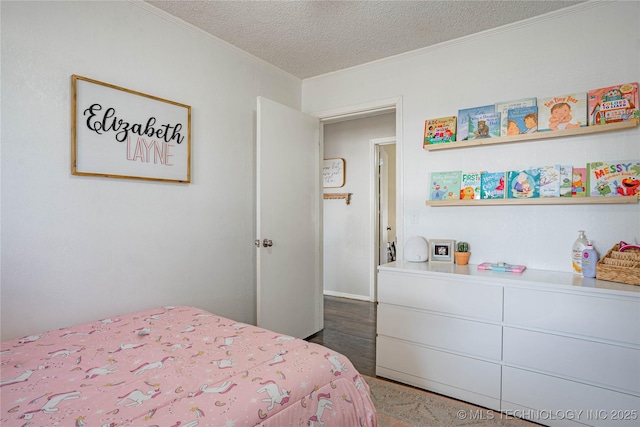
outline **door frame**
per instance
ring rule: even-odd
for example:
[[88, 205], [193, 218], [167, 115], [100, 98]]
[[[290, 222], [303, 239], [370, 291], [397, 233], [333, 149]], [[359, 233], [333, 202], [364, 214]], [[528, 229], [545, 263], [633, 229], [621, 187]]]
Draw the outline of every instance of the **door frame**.
[[[404, 242], [404, 215], [403, 208], [404, 202], [403, 146], [403, 127], [402, 96], [384, 99], [366, 103], [317, 112], [309, 114], [320, 118], [320, 150], [324, 148], [323, 131], [324, 125], [349, 120], [389, 113], [395, 111], [396, 125], [396, 133], [395, 137], [396, 147], [396, 222], [397, 236], [396, 259], [402, 259]], [[369, 282], [371, 287], [369, 301], [377, 302], [377, 290], [375, 285], [376, 269], [375, 265], [370, 269], [373, 280]], [[375, 246], [371, 250], [371, 254], [375, 250]], [[369, 230], [374, 230], [372, 224]]]
[[[370, 244], [371, 248], [370, 265], [369, 269], [370, 273], [369, 281], [370, 287], [370, 294], [372, 297], [372, 301], [377, 301], [377, 272], [378, 260], [381, 253], [379, 231], [380, 233], [380, 224], [377, 204], [380, 190], [378, 180], [379, 174], [378, 163], [379, 165], [378, 147], [385, 145], [396, 145], [397, 150], [397, 137], [386, 137], [384, 138], [376, 138], [370, 140], [369, 156], [370, 160], [369, 165], [370, 197], [370, 231]], [[398, 223], [396, 214], [396, 230], [399, 230]], [[397, 162], [397, 152], [396, 153], [396, 164]], [[398, 174], [396, 170], [396, 180]]]

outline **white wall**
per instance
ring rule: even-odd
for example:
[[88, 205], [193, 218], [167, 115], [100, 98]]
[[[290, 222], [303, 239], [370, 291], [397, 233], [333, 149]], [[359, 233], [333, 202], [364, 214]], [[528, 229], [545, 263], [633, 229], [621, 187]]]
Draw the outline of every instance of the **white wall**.
[[[640, 205], [522, 206], [454, 207], [443, 208], [427, 207], [429, 173], [433, 171], [460, 170], [508, 170], [555, 163], [579, 165], [598, 160], [640, 159], [640, 127], [620, 132], [497, 146], [434, 152], [422, 151], [424, 119], [457, 114], [458, 109], [532, 96], [543, 97], [571, 93], [606, 86], [640, 80], [640, 2], [588, 3], [549, 15], [374, 63], [303, 81], [303, 111], [319, 112], [401, 96], [403, 113], [401, 135], [403, 175], [402, 204], [404, 208], [403, 235], [406, 240], [413, 235], [469, 241], [471, 248], [471, 262], [502, 261], [526, 265], [530, 268], [571, 272], [570, 255], [571, 247], [579, 229], [584, 229], [602, 254], [619, 240], [640, 241]], [[419, 224], [411, 224], [411, 215], [419, 215]]]
[[324, 158], [345, 158], [345, 185], [340, 188], [327, 188], [324, 193], [353, 193], [349, 206], [341, 199], [326, 199], [323, 204], [323, 285], [325, 294], [366, 299], [371, 298], [369, 282], [372, 269], [372, 259], [374, 248], [371, 243], [371, 236], [374, 226], [371, 222], [370, 210], [373, 202], [370, 195], [371, 170], [370, 139], [395, 136], [395, 113], [363, 118], [325, 125], [323, 129], [324, 151]]
[[[194, 305], [248, 323], [255, 322], [254, 181], [256, 95], [261, 95], [299, 109], [302, 82], [168, 16], [143, 3], [119, 2], [1, 2], [2, 209], [1, 214], [1, 310], [2, 340], [154, 306], [185, 304]], [[192, 106], [192, 181], [191, 185], [75, 176], [70, 175], [70, 77], [73, 73]]]

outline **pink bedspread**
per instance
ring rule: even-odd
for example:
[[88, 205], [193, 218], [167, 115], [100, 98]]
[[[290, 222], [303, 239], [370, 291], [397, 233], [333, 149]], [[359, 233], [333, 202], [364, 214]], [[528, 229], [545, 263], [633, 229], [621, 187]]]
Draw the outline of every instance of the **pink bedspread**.
[[0, 425], [8, 426], [148, 426], [186, 427], [203, 426], [229, 427], [250, 426], [376, 426], [377, 422], [367, 385], [347, 358], [322, 346], [224, 318], [196, 308], [180, 306], [162, 308], [99, 321], [65, 329], [55, 330], [2, 343], [0, 395], [1, 403]]

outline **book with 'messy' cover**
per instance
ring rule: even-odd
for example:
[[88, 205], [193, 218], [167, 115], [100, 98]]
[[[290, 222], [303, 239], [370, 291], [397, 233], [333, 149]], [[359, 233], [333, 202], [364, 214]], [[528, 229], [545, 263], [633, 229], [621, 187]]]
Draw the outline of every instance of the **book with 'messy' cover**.
[[482, 106], [460, 109], [457, 116], [457, 141], [463, 141], [468, 139], [469, 129], [469, 124], [471, 117], [483, 114], [494, 113], [495, 111], [495, 106], [492, 104]]
[[535, 106], [537, 105], [537, 98], [532, 97], [530, 98], [526, 98], [515, 100], [501, 102], [495, 103], [495, 111], [501, 114], [500, 135], [498, 136], [507, 136], [508, 115], [508, 111], [515, 108]]
[[590, 90], [588, 94], [588, 102], [589, 124], [591, 126], [624, 121], [635, 120], [639, 119], [638, 98], [638, 83], [634, 82], [613, 86]]
[[592, 197], [611, 196], [636, 196], [640, 195], [640, 160], [621, 160], [619, 161], [600, 161], [587, 163], [587, 195]]
[[538, 132], [563, 130], [587, 126], [587, 93], [574, 93], [571, 94], [538, 99]]
[[443, 172], [432, 172], [430, 175], [430, 187], [429, 200], [458, 200], [461, 186], [461, 171], [445, 171]]
[[432, 144], [439, 144], [456, 141], [456, 122], [457, 124], [456, 115], [432, 119], [425, 120], [424, 138], [423, 147]]
[[489, 113], [472, 116], [469, 123], [468, 136], [468, 140], [499, 137], [500, 135], [500, 121], [501, 113]]

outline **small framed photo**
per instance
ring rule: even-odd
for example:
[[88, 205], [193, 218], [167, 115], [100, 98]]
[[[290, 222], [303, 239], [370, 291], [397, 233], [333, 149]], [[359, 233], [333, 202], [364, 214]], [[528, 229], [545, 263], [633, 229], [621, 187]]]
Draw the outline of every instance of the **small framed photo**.
[[430, 255], [429, 256], [429, 261], [433, 263], [454, 263], [455, 240], [443, 239], [430, 239], [429, 242]]

